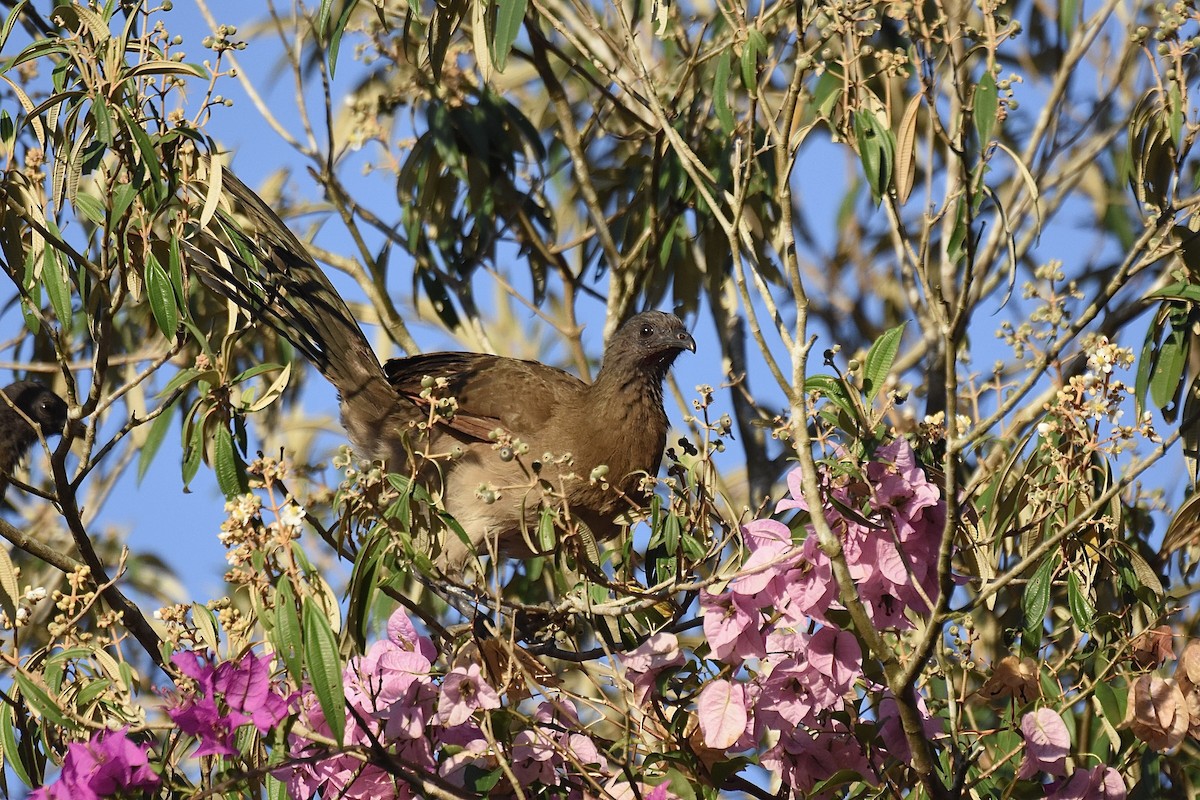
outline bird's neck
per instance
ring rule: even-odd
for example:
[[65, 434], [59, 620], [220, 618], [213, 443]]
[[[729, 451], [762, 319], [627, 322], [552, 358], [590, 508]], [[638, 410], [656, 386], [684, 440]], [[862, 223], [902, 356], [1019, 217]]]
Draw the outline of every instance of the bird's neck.
[[666, 364], [617, 363], [613, 364], [606, 363], [598, 374], [590, 392], [593, 398], [612, 398], [613, 402], [622, 401], [629, 403], [651, 401], [654, 406], [661, 409], [662, 405], [662, 385], [668, 368]]

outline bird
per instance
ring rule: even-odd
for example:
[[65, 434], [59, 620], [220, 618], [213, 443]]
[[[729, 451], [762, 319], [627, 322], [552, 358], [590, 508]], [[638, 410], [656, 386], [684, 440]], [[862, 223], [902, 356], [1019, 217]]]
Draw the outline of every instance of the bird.
[[2, 390], [6, 398], [0, 398], [0, 500], [3, 499], [14, 470], [28, 451], [39, 439], [39, 427], [41, 436], [62, 435], [68, 426], [68, 405], [62, 398], [42, 384], [31, 380], [23, 380], [11, 384]]
[[217, 214], [219, 229], [200, 228], [185, 243], [191, 267], [203, 282], [287, 339], [338, 390], [341, 420], [357, 455], [383, 462], [390, 472], [405, 472], [435, 489], [469, 541], [447, 533], [433, 561], [446, 575], [461, 574], [473, 555], [492, 554], [520, 559], [543, 554], [533, 540], [544, 507], [551, 506], [561, 520], [582, 524], [596, 541], [614, 538], [621, 530], [620, 518], [648, 500], [645, 478], [658, 475], [669, 426], [663, 403], [663, 382], [678, 355], [697, 349], [693, 336], [675, 314], [651, 310], [632, 316], [610, 337], [596, 379], [590, 384], [563, 370], [534, 361], [470, 352], [437, 352], [380, 362], [349, 308], [307, 250], [265, 202], [226, 169], [221, 186], [253, 227], [249, 232], [227, 215]]

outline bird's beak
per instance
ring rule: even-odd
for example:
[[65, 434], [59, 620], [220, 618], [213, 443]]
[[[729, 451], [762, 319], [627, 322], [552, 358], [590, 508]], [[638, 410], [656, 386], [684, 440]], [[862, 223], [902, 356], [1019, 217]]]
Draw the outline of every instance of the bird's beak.
[[685, 349], [695, 353], [697, 349], [695, 341], [692, 335], [686, 331], [682, 331], [677, 334], [678, 340], [678, 345], [680, 349]]
[[69, 419], [64, 429], [64, 435], [68, 434], [73, 438], [83, 438], [86, 433], [86, 424], [83, 420], [77, 419]]

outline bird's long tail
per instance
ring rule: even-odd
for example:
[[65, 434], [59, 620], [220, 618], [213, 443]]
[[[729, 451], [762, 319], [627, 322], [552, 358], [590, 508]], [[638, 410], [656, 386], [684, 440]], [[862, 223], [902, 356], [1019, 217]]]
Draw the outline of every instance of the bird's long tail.
[[280, 218], [260, 197], [230, 173], [223, 171], [220, 180], [221, 193], [237, 202], [236, 216], [220, 210], [186, 242], [190, 266], [207, 285], [245, 310], [252, 320], [265, 322], [296, 347], [340, 392], [344, 406], [368, 407], [392, 396], [385, 375], [369, 343], [347, 305], [305, 247]]

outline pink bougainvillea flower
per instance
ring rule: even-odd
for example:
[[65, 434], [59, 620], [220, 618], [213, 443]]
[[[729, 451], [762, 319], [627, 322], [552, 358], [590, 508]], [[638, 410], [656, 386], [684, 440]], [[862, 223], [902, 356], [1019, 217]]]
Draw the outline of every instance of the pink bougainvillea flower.
[[1070, 749], [1070, 739], [1068, 730], [1060, 715], [1050, 708], [1041, 708], [1024, 715], [1021, 722], [1021, 731], [1025, 740], [1025, 753], [1016, 777], [1023, 779], [1031, 778], [1039, 771], [1056, 776], [1064, 776], [1066, 772], [1066, 759]]
[[828, 626], [820, 629], [811, 637], [806, 655], [809, 665], [828, 680], [833, 691], [839, 694], [847, 693], [854, 681], [862, 676], [862, 652], [860, 644], [853, 634]]
[[498, 692], [483, 679], [480, 666], [476, 663], [472, 663], [465, 667], [455, 667], [444, 678], [439, 696], [436, 718], [439, 723], [447, 727], [453, 727], [465, 723], [477, 709], [497, 709], [501, 705]]
[[30, 794], [30, 800], [96, 800], [125, 793], [154, 791], [159, 785], [162, 779], [150, 768], [147, 755], [148, 745], [139, 745], [128, 738], [128, 728], [100, 731], [87, 743], [76, 742], [69, 745], [59, 778], [56, 782], [39, 788]]
[[651, 636], [635, 649], [620, 657], [626, 671], [626, 676], [634, 687], [636, 703], [642, 704], [655, 684], [658, 675], [666, 668], [684, 664], [684, 658], [680, 650], [677, 637], [670, 632], [660, 632]]
[[1125, 784], [1119, 772], [1105, 765], [1099, 765], [1089, 770], [1078, 769], [1067, 779], [1054, 782], [1047, 787], [1046, 800], [1125, 800], [1127, 793]]
[[739, 663], [745, 658], [765, 655], [765, 640], [760, 630], [760, 616], [752, 601], [731, 592], [713, 594], [704, 589], [700, 599], [705, 635], [714, 658], [731, 663]]

